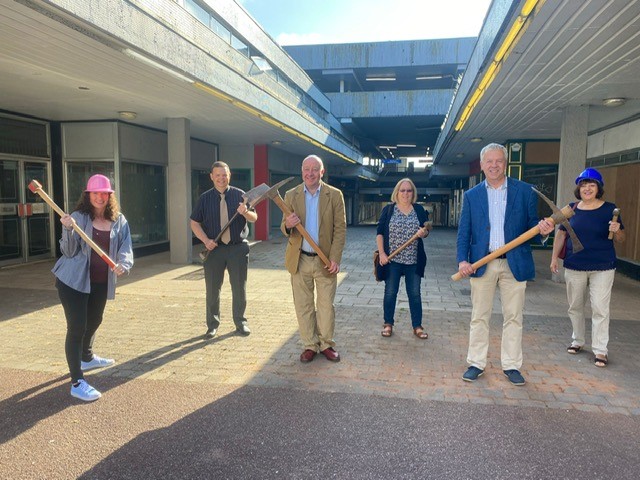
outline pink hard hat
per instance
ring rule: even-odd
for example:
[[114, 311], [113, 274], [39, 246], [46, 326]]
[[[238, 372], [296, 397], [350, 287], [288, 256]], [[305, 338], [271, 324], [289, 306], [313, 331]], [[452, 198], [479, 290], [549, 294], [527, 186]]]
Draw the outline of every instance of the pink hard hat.
[[100, 192], [113, 193], [114, 191], [111, 187], [110, 179], [105, 176], [100, 174], [97, 174], [90, 177], [87, 183], [85, 192]]

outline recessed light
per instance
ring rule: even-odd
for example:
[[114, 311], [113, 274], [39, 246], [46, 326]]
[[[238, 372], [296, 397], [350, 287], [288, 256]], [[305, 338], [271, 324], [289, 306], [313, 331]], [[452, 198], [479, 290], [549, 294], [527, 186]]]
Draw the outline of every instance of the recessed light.
[[282, 141], [278, 140], [273, 140], [271, 143], [273, 144], [271, 145], [278, 146], [282, 144]]
[[132, 111], [119, 111], [118, 114], [120, 117], [121, 118], [127, 120], [132, 120], [136, 118], [137, 118], [137, 113]]
[[457, 155], [456, 153], [456, 158], [462, 158], [464, 157], [464, 153], [458, 153]]
[[472, 137], [470, 140], [470, 142], [474, 143], [478, 143], [482, 141], [483, 139], [480, 137]]
[[622, 105], [626, 103], [626, 99], [621, 97], [618, 97], [614, 98], [607, 98], [602, 100], [602, 105], [608, 107], [617, 107]]

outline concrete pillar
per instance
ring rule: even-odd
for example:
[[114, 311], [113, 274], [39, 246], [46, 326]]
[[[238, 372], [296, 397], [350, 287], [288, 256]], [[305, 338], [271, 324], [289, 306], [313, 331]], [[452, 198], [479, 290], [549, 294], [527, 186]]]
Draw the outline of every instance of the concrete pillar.
[[169, 224], [170, 258], [171, 263], [180, 264], [187, 264], [192, 262], [192, 233], [190, 227], [190, 216], [192, 208], [191, 201], [191, 164], [190, 141], [190, 120], [185, 118], [167, 118], [168, 128], [168, 204]]
[[[557, 190], [557, 205], [561, 207], [576, 200], [573, 194], [575, 187], [575, 178], [585, 169], [587, 147], [589, 106], [571, 106], [564, 109], [562, 122]], [[564, 276], [561, 268], [558, 274], [552, 274], [552, 280], [560, 283], [564, 282]]]

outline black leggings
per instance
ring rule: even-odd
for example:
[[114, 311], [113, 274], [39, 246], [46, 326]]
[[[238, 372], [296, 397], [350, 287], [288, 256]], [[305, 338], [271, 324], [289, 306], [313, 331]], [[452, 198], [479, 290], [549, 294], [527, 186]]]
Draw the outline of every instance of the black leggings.
[[83, 293], [72, 288], [57, 279], [56, 284], [60, 300], [64, 309], [67, 325], [67, 331], [65, 345], [65, 352], [72, 383], [84, 378], [81, 368], [81, 361], [90, 361], [93, 357], [92, 347], [96, 332], [102, 322], [104, 310], [107, 298], [107, 284], [98, 284], [92, 283], [90, 294]]

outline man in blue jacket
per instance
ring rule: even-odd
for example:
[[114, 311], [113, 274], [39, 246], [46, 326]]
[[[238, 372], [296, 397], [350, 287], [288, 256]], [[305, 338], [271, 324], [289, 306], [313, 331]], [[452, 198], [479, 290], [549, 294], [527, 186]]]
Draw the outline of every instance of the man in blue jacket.
[[547, 235], [554, 229], [553, 222], [537, 219], [537, 197], [530, 184], [506, 177], [507, 151], [501, 144], [491, 143], [483, 148], [480, 155], [480, 166], [487, 179], [465, 193], [457, 237], [457, 260], [459, 264], [459, 273], [464, 277], [471, 276], [472, 313], [467, 361], [469, 366], [462, 380], [473, 382], [484, 373], [489, 343], [489, 322], [491, 318], [496, 287], [500, 289], [503, 317], [501, 360], [503, 372], [513, 385], [524, 385], [525, 381], [520, 372], [522, 361], [522, 329], [526, 282], [536, 276], [530, 243], [525, 243], [474, 271], [471, 264], [508, 243], [537, 224], [542, 235]]

